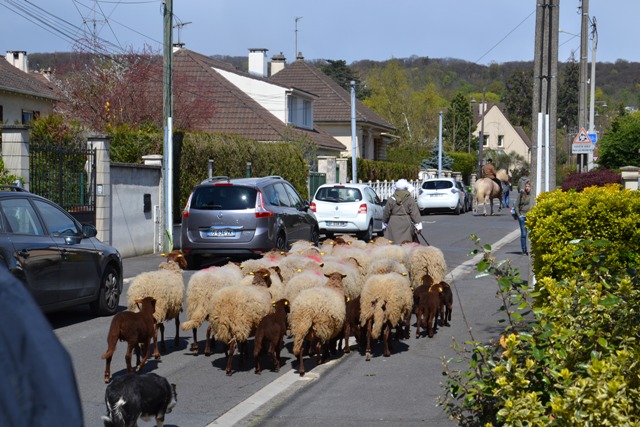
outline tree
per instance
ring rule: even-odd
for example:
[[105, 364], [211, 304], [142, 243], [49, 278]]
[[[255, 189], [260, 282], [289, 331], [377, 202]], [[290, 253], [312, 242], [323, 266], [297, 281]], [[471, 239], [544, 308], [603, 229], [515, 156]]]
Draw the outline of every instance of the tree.
[[505, 107], [505, 111], [511, 124], [515, 126], [521, 126], [528, 131], [531, 129], [533, 89], [533, 71], [515, 71], [510, 76], [506, 84], [506, 88], [503, 100]]
[[624, 166], [640, 166], [640, 112], [636, 112], [616, 116], [611, 125], [611, 129], [605, 133], [598, 143], [598, 164], [609, 169], [617, 169]]
[[351, 88], [351, 81], [355, 81], [356, 85], [356, 98], [360, 100], [364, 100], [370, 95], [371, 91], [366, 86], [362, 84], [361, 78], [357, 72], [348, 66], [345, 60], [326, 60], [326, 63], [320, 66], [321, 71], [328, 76], [343, 88], [350, 92]]
[[469, 151], [469, 138], [471, 127], [471, 117], [470, 102], [460, 91], [452, 100], [449, 107], [444, 115], [443, 122], [443, 140], [451, 151], [460, 152], [465, 152]]
[[558, 92], [558, 121], [559, 127], [563, 127], [572, 133], [573, 129], [576, 133], [580, 130], [577, 129], [578, 123], [579, 91], [579, 65], [575, 60], [575, 58], [571, 58], [571, 61], [567, 63], [561, 76], [560, 81], [560, 86]]
[[[421, 169], [438, 169], [439, 147], [435, 145], [431, 153], [431, 157], [422, 160]], [[443, 148], [442, 155], [442, 170], [451, 170], [454, 163], [454, 159], [446, 154]]]

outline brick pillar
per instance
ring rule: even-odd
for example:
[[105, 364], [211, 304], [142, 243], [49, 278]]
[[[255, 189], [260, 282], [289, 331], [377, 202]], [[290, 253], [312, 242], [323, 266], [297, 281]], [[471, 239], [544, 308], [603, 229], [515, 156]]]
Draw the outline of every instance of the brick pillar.
[[108, 244], [112, 244], [111, 197], [112, 196], [110, 174], [111, 165], [110, 156], [110, 137], [101, 135], [88, 138], [88, 147], [96, 150], [96, 226], [98, 233], [97, 235], [98, 239]]
[[2, 155], [5, 168], [12, 174], [22, 177], [23, 181], [23, 188], [29, 190], [30, 179], [29, 168], [29, 126], [17, 125], [4, 125], [2, 128]]
[[339, 176], [337, 178], [336, 182], [339, 183], [347, 183], [348, 178], [347, 177], [348, 169], [347, 158], [336, 158], [336, 162], [338, 169], [339, 173], [338, 171]]

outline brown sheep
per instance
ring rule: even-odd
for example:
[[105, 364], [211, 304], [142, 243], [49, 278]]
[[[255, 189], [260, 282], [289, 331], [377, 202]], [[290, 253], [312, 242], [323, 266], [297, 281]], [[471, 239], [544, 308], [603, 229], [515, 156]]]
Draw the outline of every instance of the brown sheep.
[[274, 365], [274, 371], [279, 373], [280, 367], [280, 353], [284, 345], [284, 337], [287, 327], [287, 316], [290, 311], [289, 301], [285, 299], [281, 299], [273, 303], [275, 312], [267, 315], [260, 321], [256, 330], [254, 342], [254, 350], [255, 374], [261, 374], [260, 357], [260, 353], [263, 348], [267, 349], [268, 354], [270, 355]]
[[[136, 367], [137, 371], [141, 370], [150, 356], [150, 350], [151, 338], [154, 338], [154, 347], [157, 347], [157, 337], [154, 332], [155, 322], [154, 315], [156, 300], [151, 297], [146, 297], [135, 302], [139, 305], [139, 312], [124, 311], [116, 314], [112, 319], [107, 339], [108, 343], [108, 351], [100, 357], [106, 360], [106, 366], [104, 376], [105, 383], [110, 382], [110, 365], [118, 340], [127, 342], [127, 351], [125, 357], [128, 372], [132, 371], [131, 361], [133, 349], [135, 350], [137, 359]], [[145, 353], [141, 362], [140, 358], [141, 350], [139, 344], [142, 343], [142, 349]]]
[[[414, 300], [414, 304], [416, 308], [416, 339], [420, 337], [420, 326], [426, 327], [428, 335], [431, 339], [436, 331], [437, 321], [437, 316], [440, 310], [440, 296], [441, 288], [439, 284], [434, 283], [432, 277], [426, 274], [422, 278], [422, 284], [415, 289], [413, 294]], [[423, 318], [426, 322], [426, 326], [424, 325]]]
[[452, 313], [453, 297], [452, 291], [450, 285], [446, 282], [443, 281], [438, 284], [442, 290], [440, 294], [440, 313], [439, 311], [440, 320], [439, 322], [440, 326], [450, 326], [451, 314]]
[[[344, 328], [344, 353], [350, 353], [349, 338], [352, 334], [356, 337], [356, 345], [360, 345], [361, 338], [360, 315], [361, 310], [360, 307], [360, 296], [346, 300], [346, 314]], [[341, 341], [340, 341], [338, 350], [340, 350]]]

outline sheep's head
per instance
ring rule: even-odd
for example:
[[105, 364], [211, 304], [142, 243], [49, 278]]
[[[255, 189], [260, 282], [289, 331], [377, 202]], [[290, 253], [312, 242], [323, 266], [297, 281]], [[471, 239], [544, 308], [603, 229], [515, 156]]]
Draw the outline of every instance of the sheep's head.
[[431, 287], [432, 286], [434, 282], [432, 277], [427, 273], [426, 273], [422, 276], [421, 283], [423, 284], [427, 286], [427, 287]]
[[269, 270], [273, 271], [278, 277], [281, 280], [279, 281], [283, 281], [284, 280], [281, 272], [281, 268], [278, 266], [272, 266], [268, 268], [270, 269]]
[[268, 269], [261, 268], [250, 274], [253, 275], [252, 285], [261, 286], [268, 288], [271, 286], [272, 282], [271, 278], [271, 274]]
[[155, 298], [148, 296], [147, 297], [135, 299], [134, 302], [135, 302], [137, 306], [139, 311], [142, 312], [146, 311], [152, 313], [152, 314], [155, 312], [156, 300]]
[[175, 263], [183, 270], [187, 268], [187, 262], [183, 254], [180, 250], [174, 250], [168, 253], [162, 253], [161, 256], [165, 257], [168, 263], [170, 262], [174, 262]]
[[290, 305], [288, 300], [286, 299], [280, 299], [280, 300], [272, 302], [272, 306], [274, 307], [277, 312], [280, 306], [284, 311], [286, 314], [290, 313]]
[[334, 272], [329, 274], [325, 274], [325, 275], [328, 279], [326, 286], [342, 290], [344, 289], [343, 283], [343, 279], [347, 277], [347, 276], [339, 272]]

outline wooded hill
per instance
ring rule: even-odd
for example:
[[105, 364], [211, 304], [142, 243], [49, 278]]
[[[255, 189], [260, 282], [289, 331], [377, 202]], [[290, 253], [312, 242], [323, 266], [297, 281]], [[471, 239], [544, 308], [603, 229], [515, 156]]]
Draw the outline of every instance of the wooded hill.
[[[451, 58], [434, 58], [414, 56], [407, 58], [393, 58], [409, 73], [414, 90], [419, 90], [429, 82], [436, 85], [445, 99], [452, 99], [458, 91], [464, 94], [481, 92], [483, 88], [500, 96], [505, 93], [505, 84], [514, 72], [533, 72], [533, 62], [514, 62], [496, 63], [486, 66], [463, 60]], [[619, 60], [614, 63], [601, 62], [596, 64], [596, 79], [597, 97], [612, 106], [622, 106], [640, 107], [640, 63]], [[71, 52], [56, 52], [54, 53], [29, 53], [29, 61], [31, 70], [43, 70], [50, 69], [56, 73], [63, 74], [70, 69], [72, 62], [86, 62], [90, 54]], [[365, 83], [371, 70], [385, 67], [390, 60], [384, 61], [361, 60], [348, 65], [358, 73]], [[247, 56], [211, 55], [216, 58], [232, 64], [242, 70], [247, 70]], [[563, 71], [568, 63], [559, 63], [559, 75], [563, 76]], [[325, 60], [308, 60], [315, 65], [323, 65]]]

